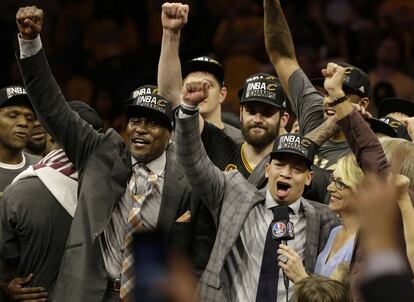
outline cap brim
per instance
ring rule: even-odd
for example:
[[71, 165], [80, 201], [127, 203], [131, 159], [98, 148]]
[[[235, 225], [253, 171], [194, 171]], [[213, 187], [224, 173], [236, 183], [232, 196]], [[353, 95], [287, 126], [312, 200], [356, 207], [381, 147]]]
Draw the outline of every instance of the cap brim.
[[11, 106], [15, 105], [24, 106], [28, 107], [33, 110], [33, 107], [29, 98], [28, 95], [22, 94], [20, 95], [16, 95], [8, 99], [1, 104], [0, 107]]
[[182, 69], [182, 75], [183, 79], [187, 77], [191, 72], [206, 72], [210, 73], [216, 78], [220, 85], [224, 85], [224, 71], [222, 67], [217, 64], [205, 61], [192, 61], [185, 63]]
[[368, 119], [365, 121], [367, 121], [371, 128], [374, 133], [380, 133], [394, 138], [398, 137], [397, 133], [392, 127], [385, 123], [376, 119]]
[[157, 110], [144, 106], [137, 105], [135, 104], [131, 104], [129, 105], [125, 105], [124, 108], [124, 112], [127, 118], [130, 118], [136, 116], [149, 116], [154, 117], [161, 122], [162, 126], [170, 130], [174, 129], [173, 128], [173, 120], [171, 119], [166, 115]]
[[[318, 87], [323, 89], [324, 90], [325, 90], [324, 85], [325, 78], [315, 78], [310, 80], [313, 86], [316, 88]], [[367, 95], [358, 90], [354, 89], [351, 87], [347, 86], [347, 85], [345, 82], [343, 85], [344, 90], [350, 91], [360, 96], [361, 97], [367, 97]]]
[[285, 110], [287, 109], [281, 105], [279, 105], [271, 101], [265, 100], [266, 99], [256, 98], [252, 97], [247, 100], [242, 100], [241, 99], [240, 104], [243, 105], [250, 102], [259, 102], [271, 105], [280, 109]]
[[380, 102], [378, 106], [378, 117], [384, 117], [391, 113], [396, 112], [400, 112], [412, 117], [414, 116], [414, 103], [404, 99], [394, 98], [388, 98], [381, 101]]
[[273, 151], [270, 153], [271, 159], [276, 158], [280, 155], [288, 154], [293, 155], [295, 155], [300, 158], [303, 159], [309, 168], [310, 169], [313, 164], [313, 162], [303, 154], [300, 152], [294, 149], [282, 149], [284, 150]]

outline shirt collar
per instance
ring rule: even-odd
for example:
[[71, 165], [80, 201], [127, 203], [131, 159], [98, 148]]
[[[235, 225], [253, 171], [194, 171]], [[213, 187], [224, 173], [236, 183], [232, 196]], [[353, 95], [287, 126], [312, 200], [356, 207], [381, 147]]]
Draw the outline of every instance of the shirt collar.
[[[146, 166], [150, 171], [159, 176], [162, 176], [166, 166], [166, 152], [164, 151], [162, 155], [156, 159], [146, 164]], [[137, 162], [137, 160], [132, 156], [131, 155], [132, 161], [132, 165], [135, 166]]]
[[[269, 190], [267, 188], [266, 195], [265, 204], [267, 209], [280, 205], [272, 196]], [[301, 204], [301, 196], [300, 198], [288, 206], [292, 209], [295, 215], [298, 215]]]

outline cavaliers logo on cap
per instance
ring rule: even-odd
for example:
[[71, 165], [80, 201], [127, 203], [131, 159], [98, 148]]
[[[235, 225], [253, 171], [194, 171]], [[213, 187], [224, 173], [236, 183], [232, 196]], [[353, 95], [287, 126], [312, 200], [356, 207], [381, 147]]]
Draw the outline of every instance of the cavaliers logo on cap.
[[285, 223], [281, 222], [277, 222], [273, 225], [272, 229], [272, 233], [276, 238], [280, 238], [284, 236], [286, 232], [286, 227]]
[[305, 138], [302, 139], [300, 144], [305, 147], [309, 147], [312, 143], [309, 139]]

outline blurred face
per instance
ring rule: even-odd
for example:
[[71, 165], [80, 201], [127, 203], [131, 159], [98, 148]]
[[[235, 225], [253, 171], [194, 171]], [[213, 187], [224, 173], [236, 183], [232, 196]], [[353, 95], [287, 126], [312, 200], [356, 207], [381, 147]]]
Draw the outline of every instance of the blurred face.
[[327, 190], [330, 194], [329, 209], [338, 214], [349, 212], [353, 212], [353, 193], [351, 187], [350, 187], [344, 183], [340, 175], [337, 170], [334, 170], [332, 177], [332, 180], [328, 186]]
[[256, 148], [264, 148], [273, 143], [275, 139], [279, 134], [279, 127], [285, 127], [289, 116], [285, 113], [281, 118], [279, 109], [277, 107], [261, 102], [248, 102], [240, 108], [241, 131], [246, 142]]
[[26, 146], [26, 148], [36, 154], [40, 154], [45, 151], [45, 149], [47, 141], [47, 135], [45, 130], [41, 124], [38, 120], [34, 120], [32, 131], [32, 133]]
[[136, 116], [129, 118], [127, 129], [127, 134], [129, 145], [129, 149], [133, 157], [140, 163], [148, 163], [160, 157], [165, 150], [170, 140], [170, 131], [166, 128], [155, 118], [151, 117]]
[[205, 118], [217, 111], [227, 95], [227, 91], [225, 87], [220, 87], [220, 86], [217, 80], [212, 74], [205, 72], [191, 72], [184, 80], [183, 86], [184, 85], [189, 82], [196, 81], [200, 81], [204, 80], [208, 81], [210, 85], [209, 92], [209, 97], [204, 100], [199, 106], [200, 114]]
[[0, 147], [12, 150], [22, 150], [26, 145], [28, 141], [31, 134], [34, 120], [34, 115], [31, 109], [27, 107], [23, 106], [8, 106], [0, 108]]
[[306, 165], [305, 160], [294, 154], [283, 154], [272, 160], [266, 167], [265, 175], [268, 179], [268, 188], [272, 196], [279, 204], [288, 205], [298, 200], [303, 193], [305, 185], [310, 185], [313, 176], [313, 172], [309, 170], [308, 166]]
[[[323, 96], [324, 97], [323, 102], [324, 120], [328, 119], [329, 117], [333, 117], [336, 113], [333, 107], [329, 106], [329, 102], [333, 101], [329, 98], [329, 97], [327, 92], [323, 88], [319, 87], [315, 87]], [[351, 92], [345, 91], [346, 95], [353, 104], [358, 104], [366, 109], [368, 106], [369, 102], [367, 98], [362, 98], [358, 95]]]

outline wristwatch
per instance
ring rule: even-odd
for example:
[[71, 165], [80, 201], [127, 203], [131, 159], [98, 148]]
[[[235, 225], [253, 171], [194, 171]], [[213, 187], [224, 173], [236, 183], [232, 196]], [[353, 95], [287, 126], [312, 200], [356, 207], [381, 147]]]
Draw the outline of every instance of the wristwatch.
[[337, 105], [347, 100], [349, 98], [345, 95], [341, 97], [340, 97], [329, 103], [329, 106], [333, 106], [332, 107]]

